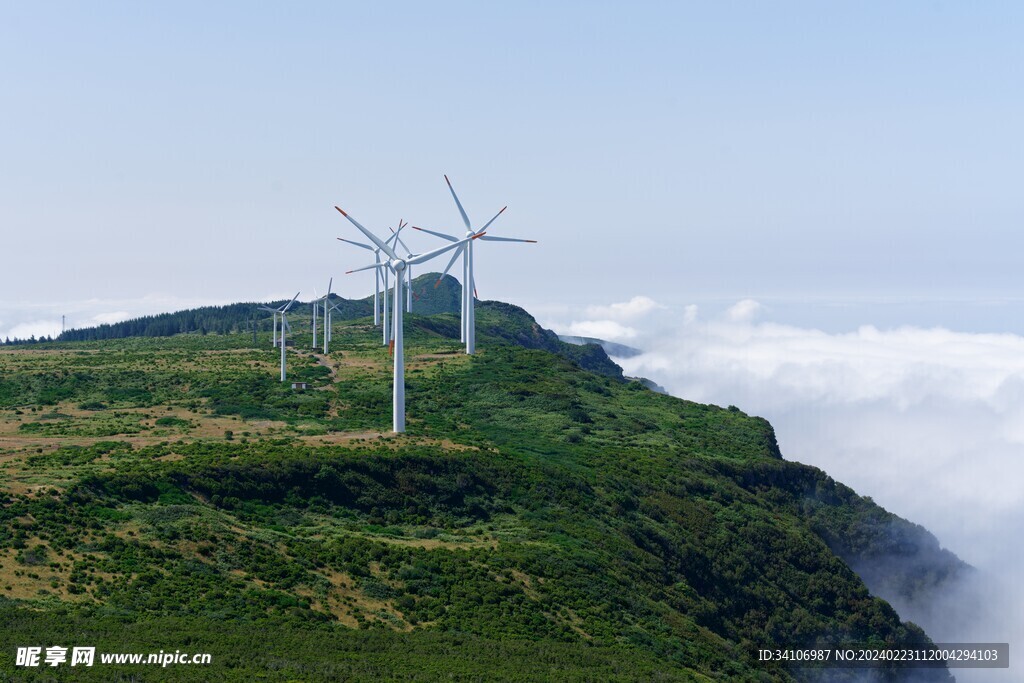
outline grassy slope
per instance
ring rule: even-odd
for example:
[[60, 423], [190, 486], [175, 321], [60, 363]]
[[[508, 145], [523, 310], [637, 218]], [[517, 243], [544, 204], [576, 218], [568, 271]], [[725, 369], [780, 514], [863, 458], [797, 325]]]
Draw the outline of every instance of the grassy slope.
[[[455, 315], [407, 318], [408, 436], [390, 437], [389, 359], [368, 319], [338, 323], [329, 357], [302, 350], [312, 341], [297, 327], [297, 353], [289, 352], [290, 378], [311, 382], [315, 389], [295, 394], [275, 380], [278, 355], [269, 345], [251, 350], [249, 335], [110, 340], [0, 351], [0, 597], [0, 616], [10, 648], [0, 652], [0, 671], [30, 674], [11, 668], [14, 644], [99, 645], [112, 651], [186, 649], [213, 652], [215, 671], [146, 670], [144, 680], [290, 680], [457, 677], [514, 680], [790, 680], [789, 671], [756, 663], [756, 648], [839, 640], [903, 642], [924, 637], [867, 589], [836, 553], [861, 554], [886, 544], [885, 528], [913, 529], [815, 469], [781, 460], [770, 425], [756, 417], [664, 396], [616, 378], [595, 349], [568, 350], [514, 307], [490, 303], [479, 310], [481, 352], [471, 359], [460, 353]], [[944, 557], [938, 573], [956, 570], [956, 560]], [[606, 374], [583, 371], [579, 361]]]

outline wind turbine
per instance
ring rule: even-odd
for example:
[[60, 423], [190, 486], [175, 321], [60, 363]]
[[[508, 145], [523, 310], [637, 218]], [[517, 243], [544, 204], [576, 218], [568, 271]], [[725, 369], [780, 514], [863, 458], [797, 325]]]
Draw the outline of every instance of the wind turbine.
[[272, 342], [272, 346], [277, 347], [277, 316], [279, 312], [278, 309], [273, 308], [266, 306], [259, 306], [260, 310], [264, 310], [273, 313], [273, 325]]
[[[390, 285], [389, 280], [389, 270], [385, 268], [375, 268], [374, 316], [374, 326], [381, 325], [380, 295], [383, 294], [383, 345], [388, 346], [391, 339], [391, 328], [389, 324], [388, 302]], [[338, 236], [339, 240], [373, 252], [375, 259], [375, 264], [381, 264], [380, 255], [381, 251], [380, 247], [369, 245], [344, 238]], [[394, 234], [385, 242], [389, 244], [396, 238]], [[382, 279], [384, 287], [381, 292], [381, 283]], [[400, 220], [400, 230], [402, 221]]]
[[281, 382], [286, 382], [286, 332], [290, 330], [290, 326], [287, 320], [287, 313], [299, 295], [298, 291], [294, 298], [276, 311], [280, 314], [282, 319], [280, 349], [281, 347]]
[[332, 326], [331, 321], [331, 312], [335, 308], [330, 306], [330, 297], [333, 280], [333, 276], [329, 281], [329, 285], [327, 293], [323, 299], [324, 314], [323, 349], [324, 354], [328, 354], [328, 345], [331, 339]]
[[[380, 249], [389, 259], [385, 262], [377, 262], [347, 272], [351, 273], [372, 268], [378, 269], [385, 268], [395, 273], [395, 302], [401, 302], [405, 270], [411, 265], [422, 263], [450, 250], [461, 246], [469, 240], [479, 238], [482, 233], [431, 251], [416, 255], [412, 255], [404, 259], [399, 257], [387, 242], [380, 239], [340, 208], [334, 207]], [[403, 326], [402, 321], [402, 307], [400, 303], [394, 307], [394, 318], [395, 328], [393, 352], [393, 431], [397, 433], [405, 432], [405, 404]]]
[[[473, 240], [478, 238], [489, 241], [536, 243], [536, 240], [485, 236], [485, 231], [508, 207], [504, 207], [479, 229], [474, 230], [468, 217], [449, 180], [445, 174], [445, 179], [466, 228], [465, 236], [462, 241], [463, 245], [452, 257], [442, 274], [446, 274], [461, 253], [463, 257], [463, 272], [461, 310], [461, 340], [465, 342], [467, 355], [475, 353], [475, 304], [476, 290], [473, 269]], [[440, 237], [454, 243], [459, 239], [453, 236], [413, 226], [417, 230]], [[441, 282], [440, 278], [435, 286]]]
[[[332, 326], [328, 325], [324, 349], [324, 353], [328, 353], [328, 344], [332, 339]], [[342, 302], [340, 302], [332, 305], [327, 309], [326, 314], [329, 322], [332, 318], [333, 311], [338, 310]], [[328, 302], [325, 302], [325, 307]]]
[[315, 349], [317, 346], [317, 329], [318, 311], [320, 298], [315, 287], [314, 288], [314, 300], [311, 301], [312, 323], [312, 343], [311, 348]]
[[[378, 268], [375, 272], [374, 309], [374, 326], [379, 325], [381, 321], [380, 304], [381, 274]], [[357, 242], [338, 236], [338, 240], [354, 245], [358, 247], [373, 251], [376, 263], [380, 263], [380, 248]]]
[[316, 325], [320, 303], [323, 302], [324, 313], [323, 317], [324, 323], [323, 330], [324, 336], [323, 349], [323, 353], [327, 353], [327, 344], [330, 332], [330, 321], [328, 313], [328, 303], [331, 292], [333, 281], [333, 276], [329, 281], [329, 286], [326, 294], [322, 297], [318, 297], [312, 302], [313, 314], [313, 348], [315, 349], [317, 345], [317, 330]]

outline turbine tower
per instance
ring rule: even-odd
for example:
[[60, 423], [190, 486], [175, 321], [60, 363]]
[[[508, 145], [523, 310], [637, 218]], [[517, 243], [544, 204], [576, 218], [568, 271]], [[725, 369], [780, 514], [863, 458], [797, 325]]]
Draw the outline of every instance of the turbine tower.
[[[377, 262], [347, 272], [352, 273], [372, 268], [377, 269], [385, 268], [395, 274], [395, 301], [401, 302], [405, 271], [409, 266], [425, 262], [440, 254], [459, 247], [469, 240], [478, 238], [479, 234], [434, 250], [403, 259], [398, 256], [388, 243], [380, 239], [340, 208], [334, 207], [345, 217], [389, 258], [386, 262]], [[393, 355], [393, 432], [400, 433], [405, 432], [404, 338], [402, 320], [402, 306], [398, 303], [393, 309], [395, 328]]]
[[[466, 228], [465, 236], [462, 241], [463, 245], [453, 256], [442, 274], [443, 278], [461, 253], [463, 260], [463, 272], [461, 310], [461, 340], [465, 342], [467, 355], [475, 353], [475, 305], [476, 290], [473, 269], [473, 241], [477, 238], [490, 241], [537, 243], [533, 240], [485, 236], [485, 231], [508, 207], [503, 207], [500, 211], [478, 230], [474, 230], [468, 217], [446, 174], [445, 179]], [[413, 226], [417, 230], [440, 237], [454, 243], [458, 238], [450, 235]]]

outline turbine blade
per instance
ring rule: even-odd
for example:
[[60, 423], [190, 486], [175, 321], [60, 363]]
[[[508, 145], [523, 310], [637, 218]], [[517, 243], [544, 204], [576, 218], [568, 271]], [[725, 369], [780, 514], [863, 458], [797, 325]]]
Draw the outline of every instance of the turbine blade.
[[415, 226], [411, 226], [416, 230], [424, 232], [439, 237], [448, 241], [454, 242], [459, 240], [459, 238], [446, 234], [433, 231]]
[[522, 239], [502, 237], [488, 236], [482, 236], [480, 239], [487, 241], [519, 242], [524, 243], [537, 243], [537, 240]]
[[445, 174], [445, 180], [456, 203], [467, 230], [472, 231], [470, 221], [463, 207], [454, 190], [452, 184]]
[[381, 262], [376, 262], [376, 263], [346, 271], [346, 274], [349, 274], [366, 270], [373, 268], [380, 268], [385, 264], [379, 263]]
[[278, 312], [282, 313], [282, 314], [290, 308], [297, 298], [300, 292], [297, 292], [293, 299], [284, 306], [278, 309]]
[[375, 248], [365, 244], [356, 242], [345, 238], [338, 237], [337, 239], [344, 242], [369, 250], [373, 251]]
[[476, 232], [481, 233], [485, 232], [490, 225], [507, 209], [507, 204], [489, 221], [479, 230]]
[[468, 240], [473, 238], [468, 238], [421, 254], [415, 255], [406, 259], [406, 263], [410, 265], [418, 264], [426, 261], [468, 242]]
[[335, 206], [335, 208], [353, 224], [358, 229], [379, 248], [391, 258], [398, 260], [397, 256], [388, 245], [367, 229], [352, 217], [339, 207]]
[[333, 282], [333, 278], [332, 276], [329, 280], [329, 285], [326, 296], [329, 299]]
[[464, 253], [464, 246], [458, 249], [452, 257], [448, 264], [435, 284], [435, 288], [440, 284], [443, 278], [448, 272], [459, 256]]

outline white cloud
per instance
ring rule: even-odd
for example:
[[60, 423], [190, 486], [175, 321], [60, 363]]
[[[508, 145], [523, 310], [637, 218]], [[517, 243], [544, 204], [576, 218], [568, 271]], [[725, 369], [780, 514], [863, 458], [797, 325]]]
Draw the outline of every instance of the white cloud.
[[32, 320], [16, 324], [8, 330], [2, 333], [4, 338], [27, 340], [32, 337], [39, 338], [50, 336], [53, 337], [59, 334], [61, 329], [61, 324], [59, 320]]
[[726, 318], [734, 322], [743, 322], [752, 320], [762, 308], [761, 304], [754, 300], [750, 299], [745, 299], [738, 302], [726, 311]]
[[637, 335], [636, 330], [611, 320], [591, 320], [589, 321], [575, 321], [571, 323], [560, 333], [577, 336], [593, 337], [609, 341], [633, 340]]
[[[842, 334], [752, 320], [761, 306], [745, 299], [710, 321], [699, 321], [695, 313], [683, 316], [674, 333], [647, 337], [638, 329], [646, 353], [618, 361], [629, 375], [647, 376], [683, 398], [722, 405], [734, 404], [774, 423], [785, 458], [813, 464], [894, 512], [931, 529], [946, 547], [1008, 585], [1016, 584], [1024, 552], [1012, 539], [1024, 538], [1024, 354], [1024, 337], [1010, 334], [970, 334], [939, 328], [903, 327], [885, 330], [867, 326]], [[1024, 635], [1024, 602], [1018, 594], [995, 606], [985, 637], [1001, 641]]]
[[598, 305], [588, 306], [585, 311], [586, 316], [591, 319], [605, 319], [619, 321], [628, 321], [640, 318], [653, 311], [666, 308], [647, 296], [635, 296], [628, 301], [606, 305]]
[[583, 310], [584, 320], [575, 319], [568, 323], [562, 322], [573, 313], [565, 307], [546, 306], [542, 309], [546, 319], [541, 323], [563, 335], [592, 337], [610, 341], [622, 342], [635, 340], [640, 333], [632, 324], [656, 311], [668, 310], [666, 307], [645, 296], [635, 296], [629, 301], [604, 305], [589, 305]]

